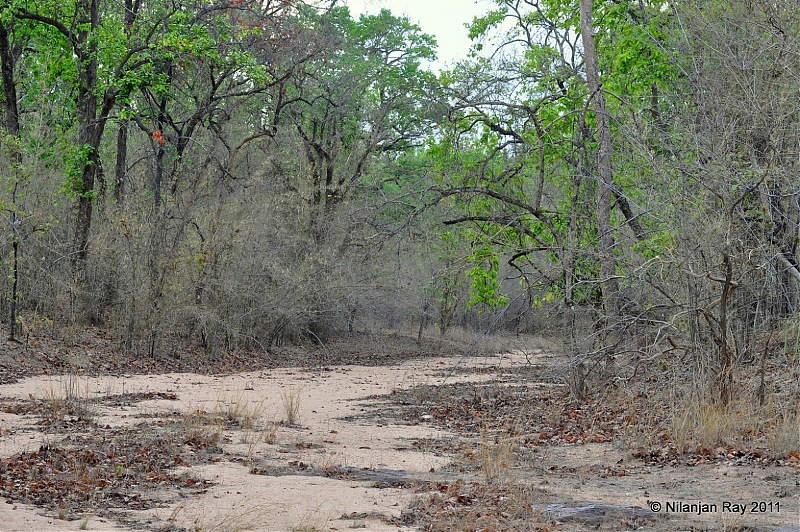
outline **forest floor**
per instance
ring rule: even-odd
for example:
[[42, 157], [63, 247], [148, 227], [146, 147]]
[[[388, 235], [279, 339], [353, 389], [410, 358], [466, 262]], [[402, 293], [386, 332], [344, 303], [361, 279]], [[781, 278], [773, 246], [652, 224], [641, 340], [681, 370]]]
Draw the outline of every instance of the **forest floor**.
[[[720, 412], [706, 412], [704, 424], [715, 423], [717, 434], [706, 442], [682, 420], [692, 417], [671, 402], [677, 380], [665, 367], [639, 371], [636, 381], [609, 385], [578, 403], [565, 380], [566, 358], [542, 341], [516, 338], [481, 347], [431, 337], [418, 344], [412, 336], [363, 334], [322, 346], [284, 348], [267, 355], [234, 354], [212, 361], [198, 352], [158, 360], [124, 357], [103, 330], [85, 330], [63, 343], [40, 339], [0, 349], [0, 493], [0, 531], [89, 530], [229, 531], [394, 530], [699, 530], [800, 531], [800, 426], [795, 415], [759, 424], [750, 418], [745, 438], [736, 437]], [[798, 361], [779, 357], [764, 366], [773, 401], [797, 401]]]

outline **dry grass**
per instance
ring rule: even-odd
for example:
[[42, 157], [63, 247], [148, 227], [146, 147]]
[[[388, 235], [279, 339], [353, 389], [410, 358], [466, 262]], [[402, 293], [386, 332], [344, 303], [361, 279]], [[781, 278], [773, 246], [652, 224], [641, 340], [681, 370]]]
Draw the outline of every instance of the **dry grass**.
[[510, 482], [511, 468], [515, 459], [516, 437], [512, 436], [498, 435], [491, 437], [486, 430], [481, 432], [480, 443], [480, 462], [481, 468], [484, 478], [487, 483]]
[[39, 403], [42, 407], [39, 412], [47, 422], [54, 422], [63, 420], [65, 416], [73, 416], [83, 421], [90, 421], [94, 414], [91, 407], [93, 402], [90, 396], [88, 380], [82, 380], [76, 373], [70, 373], [60, 377], [47, 388], [45, 399]]
[[236, 395], [219, 398], [210, 412], [201, 407], [191, 407], [183, 414], [182, 419], [183, 430], [190, 434], [190, 439], [212, 443], [220, 439], [225, 430], [242, 430], [242, 442], [248, 445], [248, 455], [252, 453], [257, 445], [263, 442], [273, 443], [275, 439], [275, 423], [263, 423], [266, 410], [266, 400], [252, 401], [244, 396], [244, 391]]
[[430, 398], [430, 390], [429, 379], [419, 380], [412, 376], [403, 376], [403, 378], [392, 386], [393, 393], [400, 393], [407, 390], [414, 399], [415, 404], [420, 405], [424, 404]]
[[785, 455], [792, 451], [800, 450], [800, 416], [795, 412], [786, 411], [777, 417], [775, 424], [769, 434], [769, 448], [782, 455]]
[[219, 417], [229, 426], [234, 426], [246, 430], [254, 430], [259, 424], [266, 411], [266, 400], [252, 401], [245, 397], [245, 392], [243, 391], [237, 395], [229, 397], [218, 399], [213, 410], [213, 414]]
[[261, 444], [272, 445], [276, 442], [278, 424], [269, 422], [265, 426], [243, 431], [241, 442], [247, 445], [247, 449], [245, 453], [245, 459], [246, 463], [251, 464], [255, 461], [256, 451]]
[[294, 426], [299, 423], [301, 410], [301, 397], [302, 389], [295, 389], [289, 388], [280, 391], [280, 395], [285, 417], [285, 423], [290, 426]]
[[506, 353], [522, 353], [530, 360], [536, 354], [542, 352], [559, 352], [560, 348], [556, 343], [539, 336], [520, 334], [515, 334], [508, 332], [497, 332], [489, 334], [457, 326], [450, 326], [443, 337], [440, 330], [436, 327], [429, 327], [423, 331], [423, 338], [431, 340], [445, 340], [454, 344], [466, 347], [467, 352], [473, 355], [487, 354], [492, 355]]
[[800, 448], [800, 419], [790, 406], [770, 403], [760, 407], [751, 400], [739, 400], [724, 406], [694, 399], [675, 404], [671, 418], [671, 434], [677, 448], [682, 452], [691, 451], [698, 448], [712, 448], [716, 446], [732, 446], [743, 449], [765, 448], [777, 455], [785, 456], [789, 452]]
[[682, 451], [686, 451], [695, 446], [710, 447], [734, 442], [739, 443], [752, 429], [752, 425], [755, 420], [751, 409], [746, 405], [741, 405], [737, 408], [733, 404], [726, 407], [718, 405], [699, 402], [692, 402], [676, 409], [672, 419], [673, 433], [677, 447]]
[[220, 440], [225, 429], [223, 418], [210, 414], [201, 408], [193, 408], [184, 413], [181, 419], [181, 429], [185, 436], [186, 440], [191, 442], [196, 445], [211, 445]]
[[306, 511], [298, 520], [298, 524], [290, 528], [290, 532], [319, 532], [324, 529], [322, 524], [327, 520], [321, 514], [322, 503], [312, 510]]

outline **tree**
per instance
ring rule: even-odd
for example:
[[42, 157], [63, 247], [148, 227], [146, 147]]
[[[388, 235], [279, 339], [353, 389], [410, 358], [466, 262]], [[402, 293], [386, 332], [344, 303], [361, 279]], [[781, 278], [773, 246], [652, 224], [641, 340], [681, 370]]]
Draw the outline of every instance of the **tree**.
[[16, 86], [16, 57], [20, 52], [14, 49], [11, 38], [9, 25], [0, 20], [0, 71], [2, 78], [5, 114], [5, 128], [8, 139], [5, 143], [9, 151], [12, 170], [16, 175], [12, 177], [13, 182], [9, 212], [10, 216], [10, 239], [12, 243], [11, 289], [9, 315], [9, 341], [16, 341], [19, 270], [20, 246], [21, 236], [19, 231], [21, 222], [18, 211], [17, 198], [22, 160], [19, 143], [19, 113]]
[[673, 16], [681, 22], [681, 32], [674, 42], [686, 61], [681, 62], [686, 91], [677, 98], [667, 122], [673, 124], [668, 140], [662, 143], [671, 159], [663, 165], [681, 176], [675, 212], [668, 213], [679, 231], [679, 258], [693, 281], [684, 307], [693, 318], [692, 327], [697, 363], [709, 368], [715, 398], [724, 404], [734, 396], [734, 367], [755, 356], [754, 350], [764, 332], [796, 309], [799, 279], [796, 242], [800, 216], [794, 199], [798, 190], [793, 176], [797, 165], [797, 70], [800, 52], [790, 35], [796, 34], [798, 7], [794, 2], [728, 1], [676, 6]]
[[[76, 0], [68, 6], [52, 2], [40, 2], [33, 5], [26, 2], [5, 2], [5, 12], [21, 20], [28, 20], [45, 27], [50, 36], [47, 50], [34, 50], [35, 53], [48, 53], [62, 63], [61, 68], [72, 87], [70, 93], [76, 121], [76, 139], [63, 189], [76, 203], [75, 233], [71, 258], [74, 279], [80, 284], [84, 281], [94, 203], [106, 188], [100, 151], [106, 126], [118, 102], [126, 103], [138, 89], [151, 94], [169, 91], [174, 59], [191, 57], [196, 51], [199, 62], [213, 54], [227, 37], [224, 27], [215, 27], [222, 32], [216, 35], [204, 29], [207, 24], [214, 26], [212, 19], [228, 19], [228, 31], [234, 31], [230, 11], [261, 11], [272, 14], [285, 8], [286, 2], [269, 2], [254, 8], [255, 2], [236, 2], [236, 7], [208, 4], [203, 1], [145, 5], [138, 1], [128, 0], [123, 4], [107, 3], [100, 0]], [[174, 120], [171, 126], [186, 128], [177, 132], [175, 139], [179, 153], [191, 137], [192, 130], [215, 107], [216, 93], [199, 113], [193, 113], [181, 127]], [[124, 158], [117, 161], [117, 183], [124, 188], [120, 172], [124, 164], [126, 131], [121, 129], [118, 148]], [[229, 68], [218, 75], [221, 82], [234, 76], [237, 68]], [[157, 174], [154, 186], [160, 188], [160, 180]], [[247, 57], [239, 55], [237, 59], [242, 62]], [[164, 34], [164, 27], [173, 28]], [[165, 105], [163, 98], [156, 105]], [[155, 196], [160, 199], [160, 189]]]
[[21, 124], [21, 112], [32, 113], [35, 107], [27, 96], [32, 86], [24, 76], [32, 66], [25, 51], [42, 42], [43, 35], [27, 21], [21, 20], [8, 13], [7, 17], [0, 21], [0, 70], [2, 81], [3, 120], [4, 130], [0, 139], [5, 170], [2, 177], [2, 192], [0, 196], [0, 209], [9, 229], [10, 256], [7, 262], [9, 286], [4, 295], [2, 309], [8, 301], [8, 341], [18, 341], [23, 280], [34, 282], [25, 276], [31, 271], [22, 268], [26, 242], [32, 234], [47, 232], [55, 218], [55, 213], [34, 212], [30, 202], [31, 180], [30, 161], [44, 156], [35, 148], [36, 143], [30, 131], [24, 131]]
[[[13, 3], [5, 9], [11, 9], [14, 16], [24, 20], [31, 20], [46, 26], [55, 33], [52, 43], [68, 49], [74, 59], [72, 65], [76, 74], [74, 100], [77, 123], [76, 147], [68, 180], [65, 184], [67, 190], [77, 201], [74, 247], [71, 259], [75, 279], [81, 282], [85, 274], [85, 265], [88, 254], [89, 231], [91, 226], [93, 198], [95, 194], [95, 180], [102, 179], [99, 149], [106, 122], [115, 102], [117, 90], [114, 86], [104, 87], [100, 77], [99, 44], [98, 32], [101, 28], [101, 6], [99, 0], [76, 0], [71, 15], [63, 16], [62, 6], [51, 3], [40, 3], [33, 9], [29, 9], [26, 3]], [[124, 55], [118, 71], [123, 70], [132, 57], [132, 53]]]
[[[177, 24], [159, 28], [151, 34], [146, 77], [125, 99], [120, 98], [120, 134], [118, 138], [117, 167], [127, 168], [126, 160], [129, 123], [138, 126], [139, 139], [147, 144], [146, 155], [133, 164], [129, 171], [146, 173], [145, 187], [150, 194], [120, 198], [130, 205], [118, 211], [123, 218], [139, 209], [151, 214], [146, 222], [148, 237], [143, 243], [145, 271], [135, 273], [130, 265], [126, 268], [130, 275], [144, 280], [148, 290], [134, 299], [138, 302], [129, 309], [128, 344], [144, 329], [149, 337], [146, 350], [151, 356], [159, 351], [160, 340], [165, 326], [163, 315], [169, 307], [168, 284], [185, 272], [174, 268], [184, 254], [199, 268], [200, 275], [196, 282], [193, 305], [206, 306], [209, 295], [205, 288], [218, 260], [205, 260], [212, 254], [211, 243], [226, 221], [218, 218], [236, 180], [246, 182], [249, 177], [237, 174], [237, 160], [248, 144], [262, 137], [261, 122], [252, 123], [241, 110], [244, 106], [259, 115], [260, 111], [252, 102], [259, 102], [297, 66], [308, 58], [292, 58], [297, 30], [289, 3], [243, 1], [224, 4], [201, 4], [166, 15]], [[216, 214], [209, 218], [203, 210]]]
[[[672, 21], [659, 4], [646, 2], [582, 2], [579, 10], [574, 2], [496, 0], [495, 9], [472, 23], [471, 36], [476, 40], [474, 60], [458, 66], [447, 78], [452, 106], [451, 121], [439, 143], [444, 180], [433, 188], [433, 203], [447, 199], [454, 213], [448, 223], [467, 226], [476, 233], [476, 246], [489, 246], [524, 280], [533, 312], [543, 304], [560, 307], [570, 352], [601, 366], [609, 353], [639, 352], [633, 341], [645, 327], [670, 327], [664, 311], [675, 304], [669, 289], [652, 273], [656, 258], [666, 250], [675, 234], [657, 218], [650, 197], [656, 171], [649, 164], [652, 154], [641, 151], [642, 144], [667, 151], [660, 137], [666, 135], [665, 118], [675, 93], [681, 65], [668, 38]], [[493, 32], [503, 28], [497, 45], [486, 52]]]
[[[615, 183], [612, 167], [612, 130], [599, 77], [598, 56], [591, 29], [590, 10], [583, 8], [583, 33], [568, 5], [555, 2], [497, 2], [498, 9], [472, 24], [472, 36], [479, 39], [506, 19], [515, 24], [490, 59], [477, 60], [471, 65], [462, 65], [454, 74], [454, 119], [459, 142], [481, 143], [486, 153], [479, 164], [460, 185], [452, 184], [444, 191], [448, 196], [455, 193], [484, 196], [485, 203], [470, 203], [483, 209], [452, 221], [476, 223], [484, 234], [509, 235], [505, 243], [496, 239], [497, 249], [509, 252], [511, 264], [521, 264], [543, 251], [564, 268], [559, 275], [545, 274], [550, 282], [532, 281], [529, 286], [560, 293], [568, 305], [589, 301], [593, 296], [602, 297], [609, 317], [617, 315], [617, 274], [614, 255], [615, 244], [612, 207], [619, 208], [637, 240], [645, 235], [624, 191]], [[583, 239], [599, 239], [595, 259], [577, 251]], [[582, 294], [576, 288], [588, 281], [596, 288]], [[586, 194], [598, 195], [593, 207], [586, 208]], [[595, 108], [594, 117], [586, 113], [587, 105]], [[597, 279], [606, 289], [598, 291]], [[590, 129], [596, 123], [596, 137]], [[583, 278], [587, 274], [595, 280]]]
[[363, 15], [356, 21], [351, 19], [348, 8], [335, 8], [318, 18], [312, 12], [307, 32], [318, 35], [320, 52], [314, 60], [295, 70], [285, 84], [280, 84], [281, 97], [276, 98], [278, 120], [290, 120], [302, 141], [308, 169], [305, 199], [308, 211], [308, 232], [317, 241], [324, 239], [325, 221], [333, 209], [358, 187], [366, 172], [371, 157], [380, 153], [399, 153], [419, 143], [429, 122], [430, 114], [425, 105], [426, 94], [433, 85], [433, 75], [421, 68], [421, 61], [434, 58], [434, 40], [405, 18], [398, 18], [385, 9], [377, 15]]
[[[345, 264], [347, 247], [357, 241], [356, 233], [342, 226], [346, 203], [363, 192], [373, 156], [402, 152], [421, 131], [426, 110], [418, 101], [424, 81], [432, 78], [419, 69], [419, 54], [430, 54], [430, 48], [406, 52], [404, 39], [393, 34], [419, 31], [387, 14], [353, 21], [346, 10], [319, 11], [303, 7], [267, 16], [253, 5], [247, 10], [237, 10], [232, 25], [227, 18], [204, 19], [199, 31], [186, 22], [176, 33], [194, 35], [186, 50], [165, 46], [154, 64], [171, 64], [170, 74], [159, 83], [142, 87], [126, 106], [126, 118], [138, 125], [137, 139], [150, 143], [146, 157], [134, 159], [129, 178], [134, 185], [136, 173], [147, 173], [150, 197], [127, 195], [125, 221], [152, 211], [146, 240], [120, 226], [120, 240], [128, 239], [123, 255], [142, 248], [142, 259], [125, 260], [132, 294], [125, 302], [136, 301], [135, 323], [128, 326], [128, 338], [138, 337], [143, 329], [148, 331], [147, 353], [157, 353], [161, 334], [170, 326], [164, 316], [181, 316], [210, 352], [217, 352], [220, 337], [232, 337], [239, 326], [259, 330], [250, 336], [266, 346], [300, 330], [322, 336], [316, 325], [331, 316], [352, 315], [353, 309], [342, 309], [342, 288], [329, 283], [329, 269]], [[246, 319], [226, 320], [224, 309], [240, 309], [242, 294], [231, 290], [233, 274], [251, 275], [260, 280], [260, 292], [247, 295]], [[229, 35], [213, 48], [203, 48], [208, 39], [196, 36], [198, 31]], [[275, 232], [263, 230], [264, 219], [275, 215]], [[260, 203], [261, 219], [251, 221], [249, 209]], [[272, 246], [281, 249], [260, 257], [258, 250]], [[253, 264], [240, 264], [244, 257], [258, 255]], [[172, 41], [179, 38], [167, 33], [162, 39]], [[146, 270], [132, 265], [148, 262]], [[163, 135], [163, 146], [152, 134]], [[242, 234], [259, 235], [242, 240]]]
[[599, 256], [601, 281], [603, 285], [603, 304], [607, 319], [614, 320], [618, 313], [617, 299], [619, 287], [613, 254], [615, 243], [611, 217], [612, 201], [612, 191], [617, 188], [614, 183], [611, 162], [612, 141], [611, 136], [610, 117], [607, 109], [606, 100], [599, 72], [597, 50], [594, 37], [592, 0], [580, 0], [580, 33], [583, 45], [584, 66], [589, 95], [595, 114], [597, 137], [597, 169], [598, 175], [597, 228], [599, 235]]

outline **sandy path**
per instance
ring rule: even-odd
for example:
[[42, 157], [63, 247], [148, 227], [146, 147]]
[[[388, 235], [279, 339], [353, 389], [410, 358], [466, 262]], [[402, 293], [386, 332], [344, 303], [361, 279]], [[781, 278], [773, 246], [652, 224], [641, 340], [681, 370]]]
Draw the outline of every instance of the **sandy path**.
[[[342, 420], [364, 410], [364, 398], [422, 384], [442, 384], [445, 380], [440, 374], [455, 363], [473, 367], [509, 367], [526, 363], [523, 356], [503, 356], [468, 359], [425, 359], [387, 367], [338, 366], [315, 370], [283, 369], [223, 376], [207, 376], [192, 374], [126, 375], [115, 377], [88, 377], [72, 376], [31, 378], [0, 388], [0, 398], [58, 398], [69, 392], [86, 398], [138, 392], [162, 392], [176, 395], [176, 400], [150, 400], [117, 407], [94, 406], [97, 424], [117, 426], [141, 422], [141, 415], [229, 411], [246, 412], [258, 418], [257, 426], [272, 426], [271, 443], [266, 443], [263, 430], [231, 432], [224, 447], [226, 460], [192, 468], [192, 473], [215, 483], [202, 495], [191, 495], [171, 507], [134, 513], [193, 530], [251, 530], [280, 531], [296, 529], [345, 530], [354, 527], [375, 531], [404, 529], [382, 523], [378, 516], [397, 516], [413, 495], [408, 490], [391, 488], [377, 489], [370, 480], [341, 480], [308, 475], [267, 476], [250, 474], [242, 458], [265, 467], [280, 467], [301, 462], [317, 469], [335, 466], [405, 471], [410, 475], [427, 475], [447, 465], [449, 458], [411, 448], [410, 439], [441, 438], [449, 435], [428, 425], [423, 418], [418, 425], [374, 424]], [[0, 425], [6, 432], [0, 439], [0, 454], [5, 457], [24, 450], [33, 450], [57, 437], [40, 433], [31, 417], [1, 414]], [[36, 514], [37, 510], [21, 505], [0, 504], [0, 531], [78, 530], [82, 523], [61, 521]], [[300, 403], [299, 420], [294, 426], [272, 425], [286, 419], [286, 398], [294, 398]], [[86, 530], [120, 530], [111, 522], [92, 517]], [[460, 374], [449, 378], [447, 382], [486, 380], [493, 375]]]

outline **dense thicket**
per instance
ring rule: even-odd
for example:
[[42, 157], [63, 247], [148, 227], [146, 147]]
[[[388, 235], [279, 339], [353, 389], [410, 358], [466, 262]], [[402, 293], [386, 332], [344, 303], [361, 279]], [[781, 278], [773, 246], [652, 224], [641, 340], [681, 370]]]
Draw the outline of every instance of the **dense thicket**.
[[322, 343], [329, 335], [376, 327], [437, 328], [443, 335], [452, 324], [532, 331], [546, 322], [574, 357], [574, 391], [581, 396], [589, 373], [627, 355], [634, 363], [687, 364], [704, 374], [720, 400], [729, 400], [734, 367], [758, 357], [771, 332], [789, 324], [798, 304], [798, 117], [800, 8], [790, 1], [712, 0], [673, 3], [642, 0], [493, 0], [468, 30], [475, 42], [471, 59], [437, 75], [424, 67], [435, 55], [435, 41], [406, 19], [384, 12], [354, 19], [345, 7], [280, 0], [70, 0], [63, 2], [11, 0], [2, 3], [0, 42], [4, 109], [2, 147], [3, 321], [12, 340], [48, 325], [61, 332], [87, 322], [110, 327], [123, 349], [146, 356], [169, 354], [180, 343], [200, 343], [209, 354], [240, 347], [263, 348], [304, 337]]

